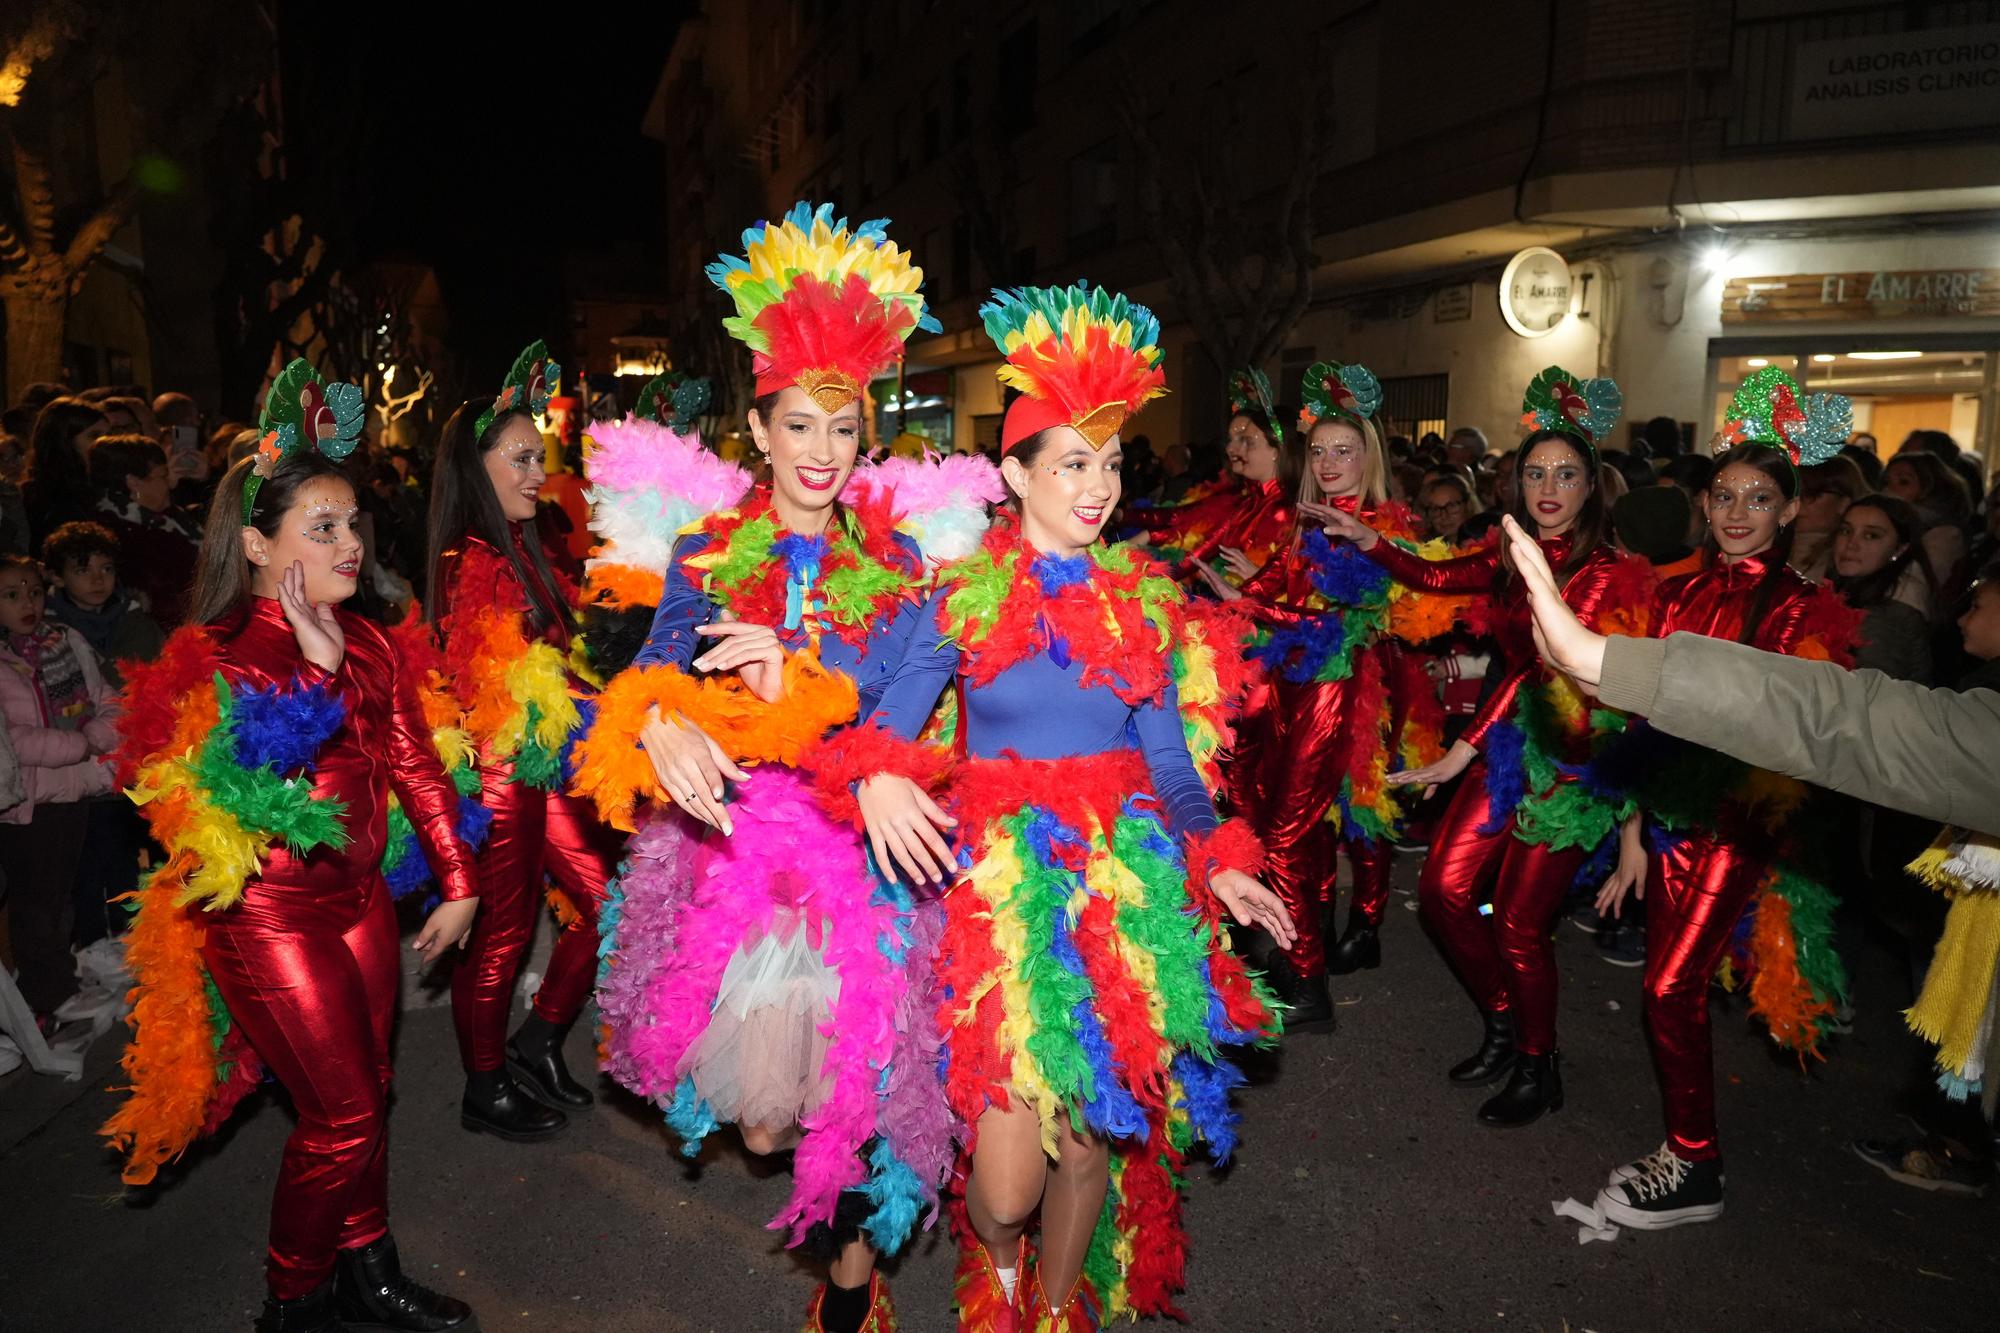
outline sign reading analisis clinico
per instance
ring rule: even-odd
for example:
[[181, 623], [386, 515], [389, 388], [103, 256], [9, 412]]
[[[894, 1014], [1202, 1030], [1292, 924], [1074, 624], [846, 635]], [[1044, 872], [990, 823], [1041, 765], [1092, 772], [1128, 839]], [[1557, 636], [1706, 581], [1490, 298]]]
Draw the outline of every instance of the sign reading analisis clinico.
[[1835, 320], [1851, 321], [1920, 318], [2000, 316], [2000, 269], [1958, 269], [1944, 270], [1872, 271], [1728, 278], [1723, 288], [1721, 318], [1725, 324], [1768, 321]]

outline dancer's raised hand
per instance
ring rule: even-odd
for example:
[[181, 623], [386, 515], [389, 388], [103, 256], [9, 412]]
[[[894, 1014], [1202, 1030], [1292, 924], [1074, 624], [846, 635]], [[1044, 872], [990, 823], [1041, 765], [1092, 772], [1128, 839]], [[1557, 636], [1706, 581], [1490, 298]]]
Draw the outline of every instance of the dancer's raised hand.
[[1534, 638], [1544, 660], [1593, 694], [1601, 678], [1607, 638], [1588, 629], [1562, 599], [1560, 588], [1538, 544], [1510, 515], [1501, 519], [1514, 569], [1520, 574], [1527, 591], [1534, 620]]

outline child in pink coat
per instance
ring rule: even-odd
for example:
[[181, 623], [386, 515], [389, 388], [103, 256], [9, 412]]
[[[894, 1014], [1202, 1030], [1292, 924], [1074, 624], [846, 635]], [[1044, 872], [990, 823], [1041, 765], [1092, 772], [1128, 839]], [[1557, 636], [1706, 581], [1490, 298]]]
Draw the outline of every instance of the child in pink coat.
[[102, 760], [117, 744], [113, 724], [120, 708], [93, 651], [78, 633], [44, 617], [45, 584], [40, 566], [24, 556], [0, 556], [0, 709], [20, 764], [24, 800], [0, 812], [0, 864], [20, 992], [44, 1024], [78, 988], [70, 945], [73, 923], [72, 890], [88, 822], [86, 799], [112, 790], [111, 770]]

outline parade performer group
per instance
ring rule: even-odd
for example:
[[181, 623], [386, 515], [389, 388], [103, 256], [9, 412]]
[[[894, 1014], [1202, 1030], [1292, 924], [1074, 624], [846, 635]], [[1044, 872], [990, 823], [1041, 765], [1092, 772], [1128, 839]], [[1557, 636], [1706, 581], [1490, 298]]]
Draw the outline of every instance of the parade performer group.
[[[1499, 1089], [1477, 1113], [1487, 1126], [1519, 1127], [1562, 1105], [1550, 923], [1572, 886], [1599, 887], [1606, 912], [1642, 894], [1651, 926], [1645, 1013], [1667, 1107], [1668, 1142], [1612, 1176], [1589, 1213], [1595, 1225], [1668, 1226], [1721, 1212], [1705, 989], [1723, 958], [1776, 1038], [1809, 1050], [1842, 988], [1795, 787], [1654, 735], [1537, 662], [1520, 567], [1498, 544], [1454, 555], [1389, 498], [1376, 377], [1352, 363], [1311, 366], [1292, 427], [1260, 372], [1231, 377], [1231, 484], [1170, 510], [1121, 512], [1122, 429], [1165, 385], [1157, 321], [1142, 305], [1089, 285], [997, 291], [979, 313], [1004, 363], [1000, 460], [868, 458], [865, 396], [931, 320], [917, 270], [885, 230], [802, 202], [709, 268], [754, 372], [753, 470], [723, 460], [692, 432], [707, 385], [661, 378], [627, 418], [593, 424], [586, 466], [596, 545], [579, 589], [540, 538], [544, 413], [561, 373], [540, 342], [444, 425], [430, 497], [430, 576], [421, 610], [391, 633], [342, 609], [363, 568], [355, 493], [343, 470], [366, 413], [360, 393], [295, 361], [268, 390], [257, 451], [223, 478], [204, 536], [193, 623], [131, 679], [116, 769], [167, 856], [135, 897], [130, 1095], [106, 1127], [133, 1183], [149, 1182], [269, 1077], [298, 1110], [272, 1202], [264, 1333], [472, 1328], [469, 1308], [406, 1277], [387, 1226], [386, 1129], [400, 898], [426, 914], [414, 948], [449, 974], [468, 1129], [520, 1142], [549, 1138], [595, 1098], [565, 1062], [566, 1036], [594, 997], [600, 1069], [658, 1109], [689, 1155], [724, 1125], [754, 1154], [790, 1154], [790, 1192], [769, 1225], [827, 1270], [807, 1304], [808, 1333], [889, 1333], [899, 1321], [878, 1262], [945, 1217], [955, 1238], [957, 1327], [977, 1333], [1052, 1333], [1171, 1313], [1186, 1281], [1185, 1172], [1198, 1154], [1223, 1163], [1237, 1147], [1237, 1052], [1333, 1025], [1326, 976], [1378, 966], [1392, 843], [1428, 789], [1460, 777], [1420, 877], [1420, 906], [1485, 1021], [1485, 1040], [1448, 1078]], [[1852, 625], [1783, 562], [1803, 466], [1846, 431], [1840, 405], [1762, 373], [1739, 394], [1708, 510], [1714, 546], [1702, 571], [1664, 584], [1611, 548], [1597, 453], [1620, 415], [1617, 386], [1550, 367], [1528, 387], [1513, 522], [1535, 540], [1564, 600], [1593, 631], [1639, 635], [1691, 629], [1789, 653], [1839, 657]], [[1454, 628], [1496, 640], [1495, 686], [1448, 752], [1434, 689], [1412, 648]], [[546, 887], [557, 935], [529, 1014], [509, 1033], [509, 1010]], [[1347, 927], [1329, 942], [1341, 852], [1354, 882]], [[1106, 543], [1114, 513], [1145, 539]]]

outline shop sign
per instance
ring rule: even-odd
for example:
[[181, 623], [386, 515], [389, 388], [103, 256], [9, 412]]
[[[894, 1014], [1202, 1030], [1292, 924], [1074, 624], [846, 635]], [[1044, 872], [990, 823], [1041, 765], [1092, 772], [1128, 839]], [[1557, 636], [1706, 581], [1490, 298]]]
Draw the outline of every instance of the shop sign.
[[1567, 318], [1571, 301], [1572, 283], [1569, 267], [1558, 253], [1545, 247], [1530, 247], [1517, 253], [1506, 266], [1499, 287], [1499, 297], [1503, 319], [1520, 337], [1535, 338], [1546, 336]]
[[1886, 33], [1802, 43], [1795, 51], [1788, 124], [1789, 138], [1806, 139], [1869, 136], [1928, 129], [1962, 129], [2000, 123], [2000, 25], [1987, 25]]
[[1433, 308], [1434, 323], [1456, 322], [1470, 320], [1472, 311], [1472, 287], [1469, 282], [1440, 288], [1434, 293]]
[[1878, 320], [1904, 318], [2000, 317], [2000, 269], [1858, 271], [1854, 272], [1730, 278], [1724, 283], [1721, 318], [1725, 324], [1770, 321], [1821, 320]]

